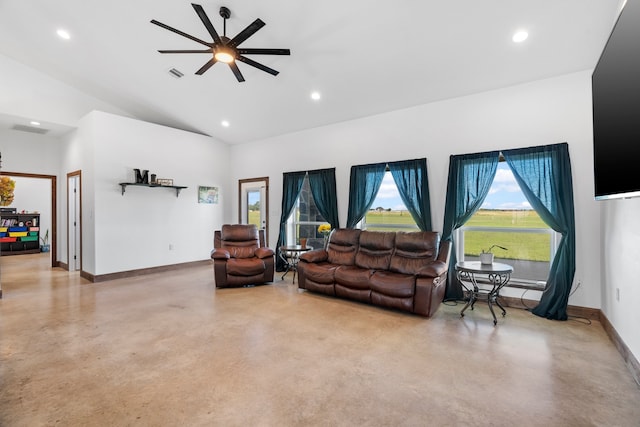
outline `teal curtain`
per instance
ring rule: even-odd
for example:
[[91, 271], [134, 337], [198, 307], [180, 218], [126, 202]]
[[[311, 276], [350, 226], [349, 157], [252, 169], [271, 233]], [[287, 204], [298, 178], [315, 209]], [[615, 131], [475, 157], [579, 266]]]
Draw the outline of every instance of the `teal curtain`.
[[532, 311], [536, 315], [556, 320], [566, 320], [568, 300], [575, 272], [575, 222], [572, 177], [568, 145], [567, 143], [503, 151], [504, 156], [524, 194], [528, 201], [548, 226], [563, 236], [551, 266], [546, 286], [539, 303]]
[[311, 192], [319, 212], [331, 226], [331, 228], [339, 228], [339, 223], [337, 203], [336, 187], [335, 168], [309, 171], [308, 176]]
[[385, 174], [386, 163], [373, 164], [354, 166], [351, 167], [350, 178], [347, 228], [354, 228], [362, 220], [373, 203], [376, 197]]
[[306, 175], [306, 171], [300, 172], [283, 173], [283, 191], [281, 207], [280, 229], [276, 249], [276, 271], [283, 271], [285, 267], [285, 263], [279, 255], [279, 248], [285, 244], [286, 232], [286, 224], [287, 220], [291, 214], [302, 187], [304, 179]]
[[389, 163], [388, 165], [397, 187], [402, 200], [418, 226], [423, 231], [431, 231], [432, 227], [431, 218], [430, 202], [426, 158], [402, 161]]
[[457, 262], [456, 249], [453, 240], [453, 232], [464, 224], [481, 206], [489, 191], [496, 173], [499, 157], [499, 151], [462, 155], [455, 155], [450, 157], [449, 172], [447, 188], [443, 232], [443, 240], [451, 241], [451, 252], [445, 300], [458, 300], [463, 298], [463, 292], [462, 287], [455, 274], [455, 266]]

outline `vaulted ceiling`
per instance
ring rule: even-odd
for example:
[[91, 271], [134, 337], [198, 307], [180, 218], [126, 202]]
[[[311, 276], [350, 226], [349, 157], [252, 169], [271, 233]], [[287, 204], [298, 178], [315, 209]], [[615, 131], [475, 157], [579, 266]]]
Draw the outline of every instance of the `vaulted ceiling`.
[[[230, 144], [246, 142], [441, 100], [594, 68], [622, 5], [622, 0], [400, 0], [389, 2], [323, 0], [314, 2], [278, 0], [194, 1], [202, 6], [219, 33], [223, 32], [219, 8], [226, 5], [231, 11], [226, 34], [231, 37], [259, 18], [267, 24], [241, 45], [252, 48], [290, 48], [291, 56], [246, 55], [281, 73], [276, 77], [239, 62], [245, 81], [239, 84], [227, 65], [218, 62], [201, 76], [193, 74], [208, 60], [207, 54], [159, 54], [157, 49], [203, 49], [200, 44], [149, 23], [152, 18], [204, 40], [212, 39], [188, 1], [164, 0], [116, 0], [100, 2], [81, 0], [0, 0], [0, 54], [72, 87], [96, 100], [95, 106], [85, 105], [77, 109], [78, 119], [89, 110], [107, 103], [139, 119], [209, 135]], [[521, 28], [530, 34], [524, 43], [514, 43], [511, 36]], [[65, 41], [55, 34], [58, 29], [65, 28], [72, 37]], [[174, 67], [185, 75], [176, 79], [168, 71]], [[18, 77], [9, 75], [0, 84], [9, 85]], [[311, 91], [319, 91], [322, 99], [315, 101], [310, 98]], [[11, 111], [0, 111], [7, 119], [16, 120]], [[221, 125], [223, 120], [230, 122], [228, 128]], [[24, 117], [35, 120], [47, 117]]]

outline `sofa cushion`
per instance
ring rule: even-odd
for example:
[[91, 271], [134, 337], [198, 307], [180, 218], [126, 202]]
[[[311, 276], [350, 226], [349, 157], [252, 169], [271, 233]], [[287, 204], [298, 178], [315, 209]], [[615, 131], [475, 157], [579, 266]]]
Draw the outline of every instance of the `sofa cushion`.
[[221, 239], [225, 241], [248, 241], [255, 240], [256, 246], [259, 246], [259, 235], [257, 227], [254, 225], [230, 224], [224, 224], [221, 229]]
[[391, 272], [413, 275], [418, 273], [421, 269], [429, 265], [438, 257], [439, 235], [437, 232], [397, 232], [395, 244], [396, 248], [392, 257], [389, 269]]
[[348, 288], [357, 289], [369, 289], [370, 287], [369, 281], [373, 270], [360, 268], [355, 266], [339, 266], [335, 271], [335, 282]]
[[396, 232], [382, 232], [362, 231], [359, 240], [359, 247], [355, 261], [356, 266], [367, 269], [388, 270], [394, 249]]
[[385, 271], [376, 271], [370, 278], [371, 291], [393, 297], [403, 298], [412, 297], [415, 292], [415, 276]]
[[357, 229], [335, 229], [331, 234], [327, 250], [327, 259], [329, 263], [339, 265], [354, 265], [356, 253], [358, 248], [358, 241], [361, 230]]
[[257, 247], [251, 246], [230, 246], [224, 245], [222, 249], [227, 250], [231, 258], [242, 259], [254, 258]]
[[305, 275], [306, 279], [310, 280], [316, 283], [323, 284], [334, 284], [335, 269], [339, 266], [328, 263], [304, 263], [304, 266], [301, 262], [298, 266], [298, 269], [300, 273]]
[[255, 256], [255, 251], [260, 247], [259, 232], [255, 225], [226, 224], [222, 226], [221, 233], [221, 248], [227, 250], [231, 258], [251, 258]]
[[250, 259], [244, 258], [232, 258], [227, 261], [226, 268], [227, 274], [232, 275], [249, 276], [261, 274], [265, 271], [266, 267], [264, 262], [262, 259], [254, 258]]

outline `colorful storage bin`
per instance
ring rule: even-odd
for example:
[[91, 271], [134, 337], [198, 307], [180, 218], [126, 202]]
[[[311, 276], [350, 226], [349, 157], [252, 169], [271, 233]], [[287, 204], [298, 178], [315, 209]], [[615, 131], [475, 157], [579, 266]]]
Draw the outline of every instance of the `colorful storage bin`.
[[22, 237], [27, 236], [28, 231], [19, 231], [21, 232], [15, 231], [10, 231], [9, 234], [10, 237]]
[[29, 231], [33, 232], [37, 232], [39, 231], [39, 227], [29, 227]]
[[27, 227], [9, 227], [9, 232], [25, 232], [27, 231]]
[[38, 232], [36, 231], [29, 231], [28, 234], [28, 236], [38, 236]]
[[0, 242], [16, 242], [17, 238], [15, 237], [0, 237]]
[[20, 237], [20, 241], [37, 241], [38, 239], [38, 237], [36, 236], [26, 236], [24, 237]]
[[0, 232], [6, 232], [8, 231], [8, 227], [0, 227]]

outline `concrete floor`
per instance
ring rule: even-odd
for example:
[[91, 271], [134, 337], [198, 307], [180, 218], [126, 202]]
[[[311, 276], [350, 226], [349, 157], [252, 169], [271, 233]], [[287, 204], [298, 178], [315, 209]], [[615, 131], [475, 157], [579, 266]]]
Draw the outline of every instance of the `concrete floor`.
[[559, 322], [538, 318], [523, 310], [510, 309], [494, 328], [487, 305], [479, 303], [461, 319], [459, 306], [444, 306], [430, 319], [299, 291], [289, 279], [260, 287], [215, 290], [212, 268], [205, 266], [137, 278], [92, 284], [67, 271], [47, 269], [48, 255], [3, 256], [0, 260], [4, 298], [0, 302], [0, 426], [213, 426], [489, 426], [640, 426], [640, 390], [599, 323]]

